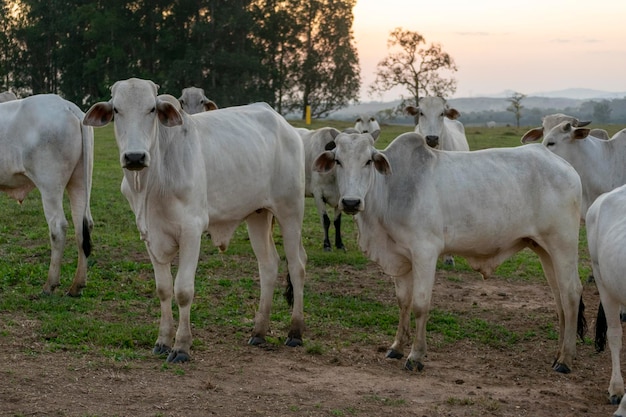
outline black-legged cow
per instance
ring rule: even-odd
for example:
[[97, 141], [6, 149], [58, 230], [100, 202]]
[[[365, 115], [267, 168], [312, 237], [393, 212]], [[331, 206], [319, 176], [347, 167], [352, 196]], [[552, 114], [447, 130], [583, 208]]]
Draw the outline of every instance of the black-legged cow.
[[577, 323], [581, 334], [583, 330], [582, 287], [578, 273], [579, 211], [582, 197], [580, 178], [570, 165], [541, 146], [493, 149], [470, 152], [436, 150], [428, 146], [422, 136], [413, 132], [400, 135], [384, 150], [378, 151], [370, 134], [340, 134], [335, 138], [336, 148], [319, 155], [314, 167], [322, 173], [334, 169], [340, 194], [339, 206], [346, 214], [354, 214], [358, 230], [358, 242], [361, 249], [389, 275], [394, 277], [400, 312], [396, 337], [387, 354], [388, 358], [401, 358], [410, 334], [411, 311], [415, 317], [416, 333], [405, 368], [422, 370], [426, 351], [426, 325], [434, 283], [437, 257], [444, 253], [457, 253], [466, 258], [472, 267], [487, 278], [503, 260], [527, 247], [537, 253], [555, 300], [559, 324], [559, 341], [553, 369], [569, 373], [575, 356]]

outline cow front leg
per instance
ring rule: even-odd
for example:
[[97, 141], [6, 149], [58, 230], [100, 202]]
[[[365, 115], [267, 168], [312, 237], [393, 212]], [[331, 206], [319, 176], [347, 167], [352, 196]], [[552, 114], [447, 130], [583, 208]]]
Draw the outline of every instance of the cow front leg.
[[343, 243], [341, 233], [341, 223], [342, 213], [336, 209], [336, 214], [334, 222], [335, 232], [335, 245], [337, 249], [343, 250], [345, 251], [346, 249]]
[[399, 322], [395, 338], [393, 343], [386, 353], [386, 357], [392, 359], [401, 359], [404, 355], [404, 347], [410, 337], [410, 322], [411, 304], [413, 288], [413, 281], [411, 272], [403, 275], [394, 277], [395, 290], [399, 309]]
[[179, 321], [174, 346], [166, 361], [174, 363], [185, 362], [190, 359], [190, 351], [192, 343], [192, 336], [190, 320], [190, 313], [195, 291], [195, 276], [199, 257], [201, 241], [201, 235], [196, 235], [196, 229], [191, 233], [182, 235], [180, 243], [179, 260], [178, 270], [174, 284], [174, 292], [179, 312]]
[[170, 354], [175, 332], [172, 308], [173, 286], [170, 263], [158, 263], [156, 260], [152, 259], [153, 268], [155, 276], [156, 290], [157, 296], [159, 297], [161, 313], [158, 336], [155, 345], [152, 352], [157, 355]]
[[435, 277], [436, 262], [437, 258], [435, 255], [432, 263], [421, 261], [413, 262], [413, 284], [412, 307], [415, 320], [416, 331], [414, 340], [411, 351], [405, 364], [405, 368], [412, 371], [416, 370], [420, 371], [424, 369], [423, 361], [426, 354], [426, 326], [428, 318]]

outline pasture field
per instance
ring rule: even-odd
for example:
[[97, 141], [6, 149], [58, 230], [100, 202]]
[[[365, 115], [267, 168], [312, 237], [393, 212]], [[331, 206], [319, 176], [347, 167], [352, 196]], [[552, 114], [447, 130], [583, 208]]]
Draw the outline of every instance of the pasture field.
[[[596, 354], [591, 340], [598, 297], [594, 284], [586, 281], [591, 272], [583, 226], [581, 230], [579, 267], [590, 329], [585, 340], [578, 342], [578, 356], [572, 373], [564, 376], [551, 370], [558, 334], [554, 303], [536, 255], [526, 249], [507, 261], [486, 282], [458, 256], [454, 268], [439, 265], [428, 327], [429, 353], [421, 374], [402, 370], [403, 362], [383, 358], [395, 335], [398, 313], [392, 280], [362, 254], [356, 244], [356, 232], [352, 218], [344, 214], [343, 231], [347, 251], [322, 251], [322, 229], [312, 199], [308, 199], [303, 231], [304, 245], [308, 255], [305, 307], [306, 330], [303, 347], [294, 349], [283, 346], [290, 320], [289, 307], [282, 297], [283, 281], [275, 293], [268, 345], [260, 348], [247, 345], [259, 296], [257, 269], [244, 224], [238, 228], [228, 250], [222, 254], [204, 238], [196, 281], [196, 293], [191, 315], [194, 341], [189, 364], [169, 365], [151, 353], [157, 334], [160, 311], [150, 262], [129, 206], [119, 189], [122, 176], [112, 126], [96, 129], [95, 160], [91, 206], [95, 223], [87, 284], [80, 299], [64, 296], [76, 267], [76, 248], [70, 223], [60, 286], [52, 296], [41, 295], [50, 256], [48, 233], [38, 192], [34, 190], [21, 206], [4, 195], [0, 197], [0, 376], [0, 416], [380, 416], [606, 416], [615, 411], [605, 397], [611, 370], [608, 352]], [[520, 138], [527, 129], [466, 127], [471, 150], [520, 145]], [[381, 149], [400, 133], [411, 130], [411, 126], [383, 126], [377, 145]], [[342, 129], [352, 124], [317, 120], [311, 127], [333, 126]], [[275, 238], [282, 255], [282, 241], [277, 227]], [[612, 136], [621, 126], [604, 126]]]

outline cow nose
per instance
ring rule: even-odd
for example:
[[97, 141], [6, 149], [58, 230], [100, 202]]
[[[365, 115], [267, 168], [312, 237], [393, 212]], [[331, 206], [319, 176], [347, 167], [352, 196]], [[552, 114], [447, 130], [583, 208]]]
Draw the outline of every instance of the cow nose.
[[435, 135], [427, 135], [426, 138], [427, 143], [429, 146], [434, 148], [438, 146], [438, 141], [439, 137]]
[[348, 214], [355, 214], [359, 212], [359, 210], [361, 203], [360, 199], [350, 199], [344, 198], [346, 199], [342, 199], [342, 201], [343, 211], [347, 213]]
[[146, 161], [147, 157], [145, 152], [130, 152], [124, 154], [124, 168], [131, 170], [140, 170], [146, 167]]

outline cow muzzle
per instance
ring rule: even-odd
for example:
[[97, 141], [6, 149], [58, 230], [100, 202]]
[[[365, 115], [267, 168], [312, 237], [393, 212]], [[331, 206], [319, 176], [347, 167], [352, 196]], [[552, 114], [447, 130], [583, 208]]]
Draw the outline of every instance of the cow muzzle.
[[345, 198], [341, 200], [342, 207], [344, 212], [351, 215], [357, 214], [358, 212], [362, 210], [362, 204], [360, 199], [350, 198]]
[[439, 142], [439, 136], [433, 135], [427, 135], [426, 137], [426, 141], [429, 146], [433, 148], [435, 148], [438, 146]]
[[148, 167], [149, 163], [149, 157], [147, 153], [143, 152], [128, 152], [123, 155], [122, 164], [123, 168], [133, 171], [138, 171]]

